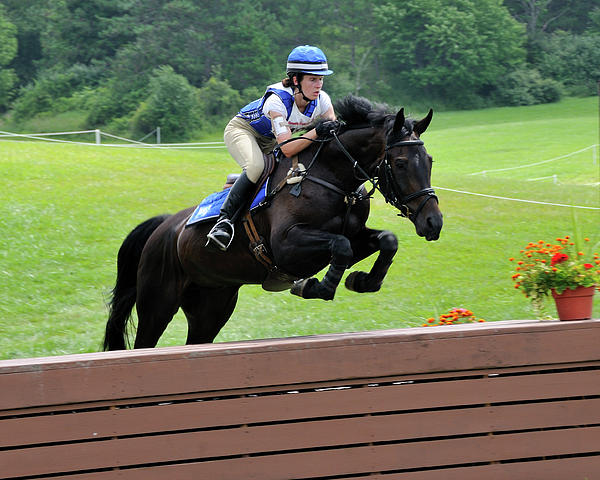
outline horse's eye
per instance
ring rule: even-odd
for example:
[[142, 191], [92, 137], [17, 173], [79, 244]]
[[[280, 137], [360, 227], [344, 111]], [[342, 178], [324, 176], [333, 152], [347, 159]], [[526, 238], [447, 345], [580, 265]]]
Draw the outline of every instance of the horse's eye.
[[406, 168], [406, 166], [408, 162], [408, 158], [405, 156], [398, 156], [394, 158], [394, 163], [396, 167], [401, 168]]

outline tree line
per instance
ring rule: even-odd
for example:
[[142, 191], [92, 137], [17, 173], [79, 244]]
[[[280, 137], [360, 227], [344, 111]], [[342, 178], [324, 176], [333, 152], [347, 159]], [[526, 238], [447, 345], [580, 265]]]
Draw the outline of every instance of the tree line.
[[369, 0], [322, 0], [317, 7], [271, 0], [170, 0], [0, 0], [0, 114], [15, 127], [33, 117], [69, 111], [81, 112], [81, 127], [102, 127], [119, 133], [144, 133], [160, 125], [168, 140], [182, 140], [234, 114], [243, 104], [261, 95], [265, 86], [284, 77], [287, 54], [298, 44], [312, 44], [322, 47], [335, 74], [327, 78], [326, 89], [334, 98], [351, 93], [394, 105], [435, 105], [439, 108], [478, 108], [496, 105], [524, 105], [556, 101], [564, 95], [593, 95], [600, 76], [600, 0], [396, 0], [373, 3]]

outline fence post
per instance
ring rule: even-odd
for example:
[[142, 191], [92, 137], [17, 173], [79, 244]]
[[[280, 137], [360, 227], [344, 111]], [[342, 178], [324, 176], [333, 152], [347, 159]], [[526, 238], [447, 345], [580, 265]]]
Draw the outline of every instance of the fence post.
[[101, 136], [100, 131], [101, 130], [97, 129], [95, 131], [95, 140], [96, 144], [100, 145], [101, 143]]
[[157, 144], [161, 144], [161, 131], [160, 127], [156, 127], [156, 142]]

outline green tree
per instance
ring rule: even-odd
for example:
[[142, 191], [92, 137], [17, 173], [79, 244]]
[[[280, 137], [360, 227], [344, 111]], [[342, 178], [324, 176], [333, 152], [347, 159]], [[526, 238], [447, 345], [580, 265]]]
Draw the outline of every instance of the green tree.
[[347, 85], [348, 92], [357, 95], [375, 95], [374, 82], [376, 78], [374, 65], [376, 60], [377, 44], [377, 36], [373, 34], [377, 29], [374, 13], [374, 3], [368, 0], [349, 0], [345, 2], [334, 2], [334, 7], [332, 13], [334, 21], [330, 23], [332, 31], [330, 37], [334, 53], [332, 58], [336, 64], [337, 74], [341, 77], [347, 77], [349, 81]]
[[199, 121], [198, 114], [199, 112], [196, 89], [190, 85], [186, 78], [174, 72], [173, 68], [169, 66], [164, 66], [156, 69], [151, 76], [149, 85], [150, 95], [138, 108], [133, 118], [132, 124], [135, 134], [146, 133], [160, 125], [163, 138], [168, 141], [187, 140], [192, 132], [198, 127]]
[[589, 12], [600, 6], [600, 0], [505, 0], [504, 3], [514, 17], [526, 26], [528, 38], [534, 41], [539, 39], [543, 35], [558, 30], [565, 30], [574, 33], [583, 33], [592, 23]]
[[596, 93], [597, 83], [600, 78], [600, 35], [578, 35], [558, 31], [544, 40], [537, 67], [543, 76], [551, 78], [562, 83], [566, 88], [568, 95], [592, 95]]
[[123, 45], [135, 39], [134, 31], [130, 29], [130, 23], [121, 21], [123, 17], [129, 18], [130, 1], [126, 0], [54, 0], [47, 12], [48, 21], [42, 33], [42, 44], [44, 51], [44, 60], [42, 64], [46, 67], [57, 65], [63, 67], [78, 64], [88, 65], [93, 61], [102, 60], [113, 57], [118, 49]]
[[17, 78], [14, 71], [7, 67], [11, 62], [17, 53], [17, 37], [16, 39], [17, 30], [15, 26], [6, 18], [3, 6], [0, 4], [0, 111], [5, 110], [8, 105]]
[[232, 88], [227, 81], [218, 79], [217, 77], [211, 77], [202, 88], [198, 89], [198, 98], [203, 119], [208, 121], [217, 120], [228, 120], [236, 114], [243, 105], [241, 97], [238, 91]]
[[523, 29], [510, 15], [500, 0], [408, 0], [402, 3], [387, 3], [375, 9], [381, 25], [380, 40], [382, 58], [387, 68], [391, 84], [399, 91], [423, 94], [427, 97], [448, 99], [454, 106], [467, 107], [476, 105], [477, 98], [488, 95], [498, 78], [505, 74], [524, 61], [523, 38]]
[[591, 22], [590, 26], [588, 30], [590, 34], [600, 34], [600, 7], [596, 7], [595, 9], [590, 12], [590, 18]]
[[217, 68], [235, 89], [241, 90], [253, 84], [269, 82], [277, 68], [276, 59], [271, 50], [272, 40], [269, 24], [277, 25], [272, 15], [262, 10], [260, 5], [239, 0], [223, 0], [219, 2], [208, 2], [197, 0], [174, 0], [166, 2], [155, 0], [137, 0], [131, 9], [129, 20], [136, 35], [136, 41], [122, 46], [113, 67], [117, 76], [126, 76], [128, 71], [134, 76], [146, 75], [159, 65], [171, 65], [177, 73], [184, 75], [192, 85], [199, 87], [211, 77]]
[[43, 55], [41, 40], [42, 33], [46, 26], [47, 12], [49, 7], [47, 0], [31, 0], [24, 2], [21, 0], [0, 0], [0, 4], [4, 5], [7, 18], [17, 27], [18, 52], [9, 66], [14, 70], [18, 77], [18, 86], [26, 85], [34, 80], [38, 71], [37, 63], [42, 59]]

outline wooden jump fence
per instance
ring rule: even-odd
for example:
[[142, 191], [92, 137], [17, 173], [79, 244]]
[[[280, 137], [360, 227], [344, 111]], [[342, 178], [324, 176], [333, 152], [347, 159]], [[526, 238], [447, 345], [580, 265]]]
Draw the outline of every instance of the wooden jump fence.
[[83, 480], [159, 480], [169, 479], [222, 480], [330, 479], [435, 480], [591, 480], [600, 479], [600, 320], [572, 322], [502, 322], [344, 334], [43, 358], [0, 361], [0, 478]]

